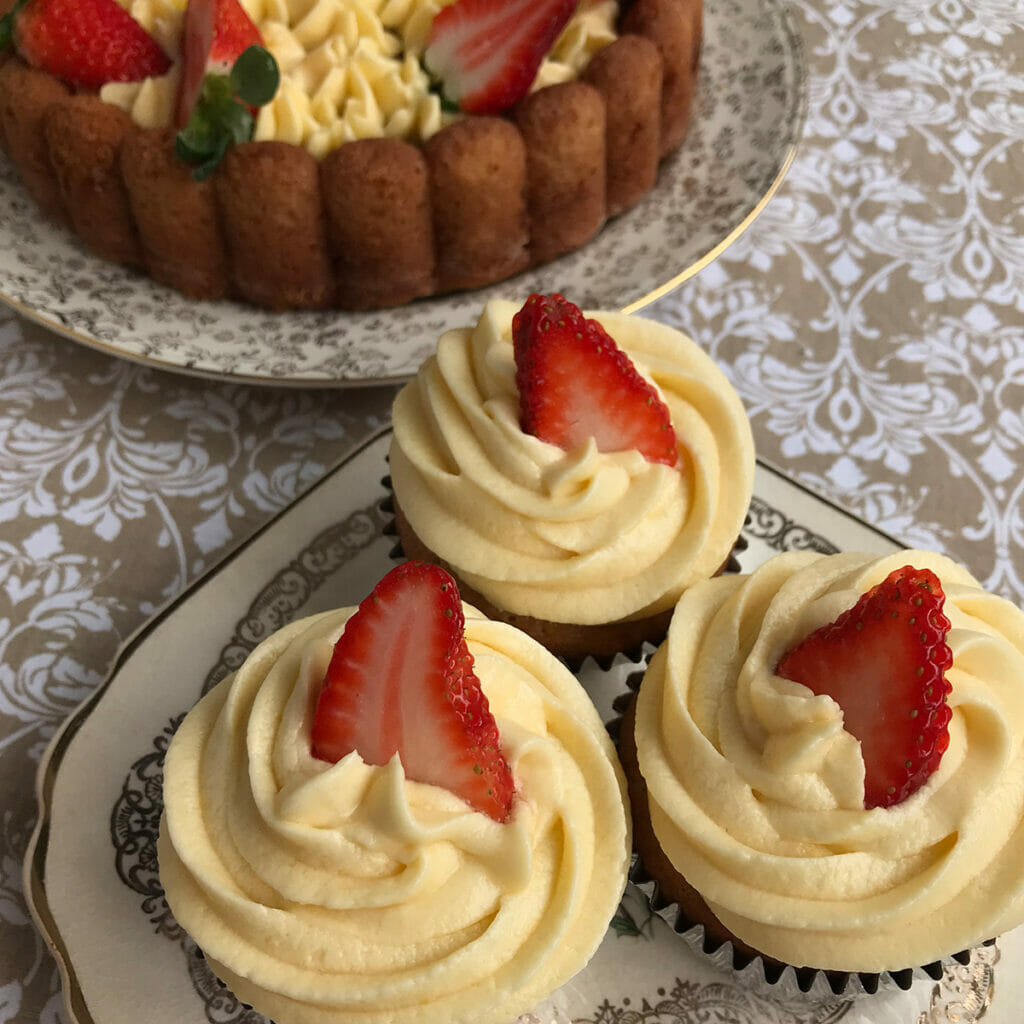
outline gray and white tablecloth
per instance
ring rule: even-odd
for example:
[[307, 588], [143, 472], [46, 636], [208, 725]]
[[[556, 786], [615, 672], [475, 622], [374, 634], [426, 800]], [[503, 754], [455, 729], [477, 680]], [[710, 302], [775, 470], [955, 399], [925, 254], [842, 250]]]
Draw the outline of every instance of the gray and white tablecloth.
[[[716, 261], [644, 312], [688, 331], [728, 372], [750, 412], [759, 454], [805, 485], [909, 544], [941, 549], [966, 564], [990, 589], [1024, 605], [1024, 5], [1018, 0], [795, 0], [790, 6], [802, 32], [809, 74], [808, 117], [800, 150], [784, 184], [750, 229]], [[20, 865], [35, 816], [33, 778], [42, 750], [61, 721], [105, 676], [122, 641], [388, 418], [390, 388], [303, 391], [203, 381], [143, 368], [78, 346], [10, 314], [0, 311], [0, 1023], [64, 1020], [56, 967], [26, 912]]]

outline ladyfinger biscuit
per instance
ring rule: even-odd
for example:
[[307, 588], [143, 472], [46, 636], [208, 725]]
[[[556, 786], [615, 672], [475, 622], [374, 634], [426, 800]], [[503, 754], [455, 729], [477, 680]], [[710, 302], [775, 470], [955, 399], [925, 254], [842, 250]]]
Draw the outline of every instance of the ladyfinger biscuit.
[[51, 164], [43, 126], [44, 115], [51, 106], [70, 95], [68, 89], [53, 76], [29, 67], [18, 58], [10, 57], [0, 65], [0, 136], [7, 154], [34, 201], [46, 215], [64, 223], [68, 221], [57, 179]]
[[67, 97], [50, 106], [45, 115], [43, 125], [51, 162], [59, 184], [64, 205], [77, 235], [97, 255], [115, 262], [142, 264], [142, 253], [121, 171], [120, 152], [123, 140], [132, 127], [130, 115], [94, 95], [84, 93]]
[[526, 206], [526, 152], [521, 135], [512, 123], [497, 117], [474, 117], [451, 124], [433, 136], [423, 147], [429, 168], [438, 288], [442, 291], [471, 288], [505, 278], [525, 268], [529, 262], [528, 216]]
[[622, 17], [621, 28], [624, 33], [634, 33], [648, 38], [657, 46], [662, 57], [663, 71], [661, 109], [661, 156], [666, 155], [682, 142], [687, 132], [696, 89], [695, 63], [700, 45], [700, 38], [695, 34], [699, 29], [694, 13], [693, 0], [636, 0]]
[[217, 202], [229, 260], [229, 273], [232, 289], [245, 300], [273, 309], [323, 307], [332, 301], [333, 282], [326, 242], [317, 161], [304, 148], [277, 141], [247, 142], [229, 149], [215, 176]]
[[345, 143], [324, 158], [319, 170], [327, 222], [327, 238], [336, 278], [336, 301], [342, 308], [362, 309], [401, 304], [434, 292], [434, 251], [427, 164], [420, 149], [408, 143], [393, 138], [374, 138]]
[[692, 24], [692, 32], [695, 43], [693, 47], [692, 62], [692, 67], [695, 73], [699, 64], [703, 40], [703, 0], [685, 0], [685, 5]]
[[[654, 43], [642, 36], [628, 33], [601, 50], [592, 58], [584, 73], [584, 80], [599, 91], [604, 100], [606, 115], [606, 202], [609, 217], [629, 208], [642, 198], [656, 182], [660, 157], [662, 65], [661, 57]], [[623, 82], [629, 82], [629, 89], [623, 88]]]
[[527, 167], [527, 201], [530, 225], [530, 253], [533, 263], [545, 261], [581, 245], [597, 233], [605, 220], [605, 111], [600, 92], [583, 82], [576, 81], [553, 85], [532, 93], [517, 105], [514, 116], [525, 143]]
[[213, 182], [209, 179], [199, 182], [193, 180], [191, 168], [175, 155], [173, 131], [135, 128], [126, 135], [121, 151], [121, 168], [140, 239], [145, 266], [153, 279], [178, 289], [189, 297], [208, 300], [224, 297], [228, 291], [227, 261], [220, 229]]

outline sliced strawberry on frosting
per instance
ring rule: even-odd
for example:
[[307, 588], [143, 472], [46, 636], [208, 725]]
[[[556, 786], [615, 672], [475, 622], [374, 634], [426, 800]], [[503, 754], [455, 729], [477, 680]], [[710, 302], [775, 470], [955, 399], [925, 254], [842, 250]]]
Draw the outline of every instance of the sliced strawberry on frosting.
[[678, 445], [668, 409], [651, 383], [647, 381], [597, 321], [585, 318], [580, 309], [557, 293], [549, 296], [533, 294], [513, 319], [513, 337], [520, 405], [520, 421], [523, 431], [569, 451], [593, 437], [600, 452], [613, 452], [636, 449], [650, 461], [674, 466], [678, 458]]
[[163, 74], [170, 68], [170, 60], [153, 37], [114, 0], [21, 0], [0, 19], [0, 51], [11, 43], [25, 61], [75, 86], [97, 89], [110, 82], [132, 82]]
[[529, 91], [542, 61], [571, 17], [577, 5], [577, 0], [456, 0], [435, 16], [424, 57], [428, 71], [441, 81], [445, 97], [466, 112], [480, 115], [500, 113], [513, 105]]
[[209, 53], [207, 72], [226, 74], [245, 50], [254, 45], [262, 45], [263, 41], [260, 31], [241, 5], [238, 0], [216, 0], [216, 9], [214, 23], [214, 35]]
[[940, 580], [929, 570], [907, 566], [892, 573], [833, 622], [813, 632], [780, 660], [776, 673], [833, 698], [843, 710], [845, 729], [860, 741], [865, 767], [865, 807], [870, 808], [896, 805], [920, 788], [937, 768], [949, 743], [948, 724], [952, 716], [946, 700], [951, 688], [944, 675], [953, 660], [945, 639], [951, 624], [943, 612], [944, 596]]
[[515, 785], [501, 749], [497, 726], [474, 670], [473, 659], [465, 643], [462, 605], [455, 580], [443, 569], [424, 563], [406, 562], [389, 572], [354, 612], [337, 643], [318, 699], [312, 730], [312, 754], [333, 764], [355, 750], [366, 764], [386, 765], [397, 752], [408, 779], [444, 787], [498, 822], [506, 821], [511, 811]]
[[207, 74], [228, 75], [236, 61], [249, 47], [262, 45], [262, 38], [259, 30], [237, 0], [188, 0], [183, 23], [181, 49], [181, 74], [175, 110], [175, 126], [180, 129], [185, 127], [200, 95]]

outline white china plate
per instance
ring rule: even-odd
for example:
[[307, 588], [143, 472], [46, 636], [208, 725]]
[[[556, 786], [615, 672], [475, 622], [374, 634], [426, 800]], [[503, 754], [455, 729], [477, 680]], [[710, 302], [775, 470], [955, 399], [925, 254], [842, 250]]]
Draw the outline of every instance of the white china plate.
[[[235, 669], [261, 639], [295, 617], [358, 602], [393, 563], [383, 480], [390, 434], [386, 429], [353, 453], [314, 488], [159, 615], [125, 646], [110, 677], [64, 724], [45, 753], [38, 775], [39, 820], [26, 854], [24, 880], [28, 904], [60, 967], [67, 1013], [74, 1024], [136, 1024], [141, 1014], [151, 1024], [266, 1024], [219, 985], [166, 908], [156, 869], [155, 842], [160, 812], [163, 750], [175, 725], [205, 689]], [[631, 887], [592, 964], [530, 1019], [531, 1024], [689, 1024], [719, 1018], [738, 1024], [820, 1024], [840, 1020], [869, 1024], [940, 1024], [954, 1008], [964, 1024], [995, 995], [986, 1020], [998, 1024], [1012, 1020], [1024, 985], [1024, 972], [1008, 965], [1024, 963], [1024, 933], [1014, 933], [977, 955], [969, 968], [951, 968], [939, 984], [918, 980], [908, 992], [888, 992], [846, 1004], [778, 1004], [757, 996], [741, 975], [719, 973], [675, 935]], [[790, 549], [892, 551], [896, 542], [808, 493], [760, 463], [740, 566], [748, 571], [777, 551]], [[627, 691], [626, 678], [638, 666], [621, 657], [606, 671], [587, 661], [580, 676], [607, 722], [616, 717], [612, 700]]]
[[706, 0], [699, 100], [691, 131], [682, 148], [663, 164], [658, 184], [639, 205], [609, 223], [597, 238], [577, 252], [486, 289], [423, 300], [397, 309], [364, 313], [302, 312], [275, 314], [232, 302], [197, 303], [128, 269], [96, 259], [69, 233], [43, 218], [22, 187], [10, 163], [0, 155], [0, 298], [28, 317], [69, 338], [112, 354], [169, 370], [246, 381], [310, 386], [393, 382], [412, 374], [446, 328], [468, 324], [488, 296], [526, 297], [530, 292], [560, 290], [582, 307], [632, 311], [646, 305], [714, 258], [753, 221], [780, 183], [792, 159], [803, 124], [806, 78], [800, 39], [783, 0]]

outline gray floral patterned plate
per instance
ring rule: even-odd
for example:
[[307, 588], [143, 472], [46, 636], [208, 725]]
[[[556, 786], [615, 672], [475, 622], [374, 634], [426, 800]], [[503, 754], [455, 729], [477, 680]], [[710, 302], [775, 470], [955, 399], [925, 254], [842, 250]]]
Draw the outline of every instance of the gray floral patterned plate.
[[[142, 1017], [153, 1024], [267, 1024], [219, 983], [166, 906], [157, 871], [155, 841], [162, 808], [162, 758], [173, 729], [202, 692], [235, 669], [258, 642], [293, 618], [359, 601], [393, 563], [381, 480], [391, 433], [385, 430], [343, 461], [314, 488], [142, 630], [123, 650], [111, 675], [65, 723], [42, 758], [38, 778], [39, 820], [27, 850], [24, 874], [26, 900], [60, 967], [67, 1015], [74, 1024], [134, 1024]], [[1024, 963], [1024, 931], [1006, 936], [963, 967], [950, 967], [938, 982], [918, 981], [911, 988], [840, 1002], [774, 1001], [756, 993], [741, 975], [721, 973], [674, 933], [631, 885], [591, 965], [518, 1024], [688, 1024], [723, 1020], [738, 1024], [938, 1024], [954, 1020], [972, 1024], [987, 1010], [991, 1024], [1009, 1024], [1024, 993], [1024, 971], [1009, 965]], [[795, 549], [892, 551], [894, 541], [804, 491], [767, 466], [758, 466], [750, 515], [738, 561], [748, 571], [777, 551]], [[612, 702], [627, 690], [626, 677], [637, 665], [621, 657], [608, 669], [586, 662], [580, 675], [606, 722], [616, 717]]]
[[635, 310], [655, 299], [711, 260], [749, 225], [780, 183], [792, 159], [803, 124], [806, 84], [800, 39], [782, 0], [705, 0], [705, 37], [697, 114], [686, 144], [663, 165], [658, 184], [638, 206], [612, 221], [593, 242], [559, 260], [486, 289], [420, 301], [398, 309], [367, 313], [305, 312], [275, 314], [234, 303], [196, 303], [123, 267], [95, 259], [68, 233], [46, 221], [29, 200], [10, 164], [0, 155], [0, 298], [27, 316], [72, 339], [113, 354], [169, 370], [245, 381], [309, 386], [388, 382], [410, 376], [431, 350], [440, 331], [470, 322], [486, 298], [495, 295], [524, 298], [532, 291], [561, 290], [582, 307]]

